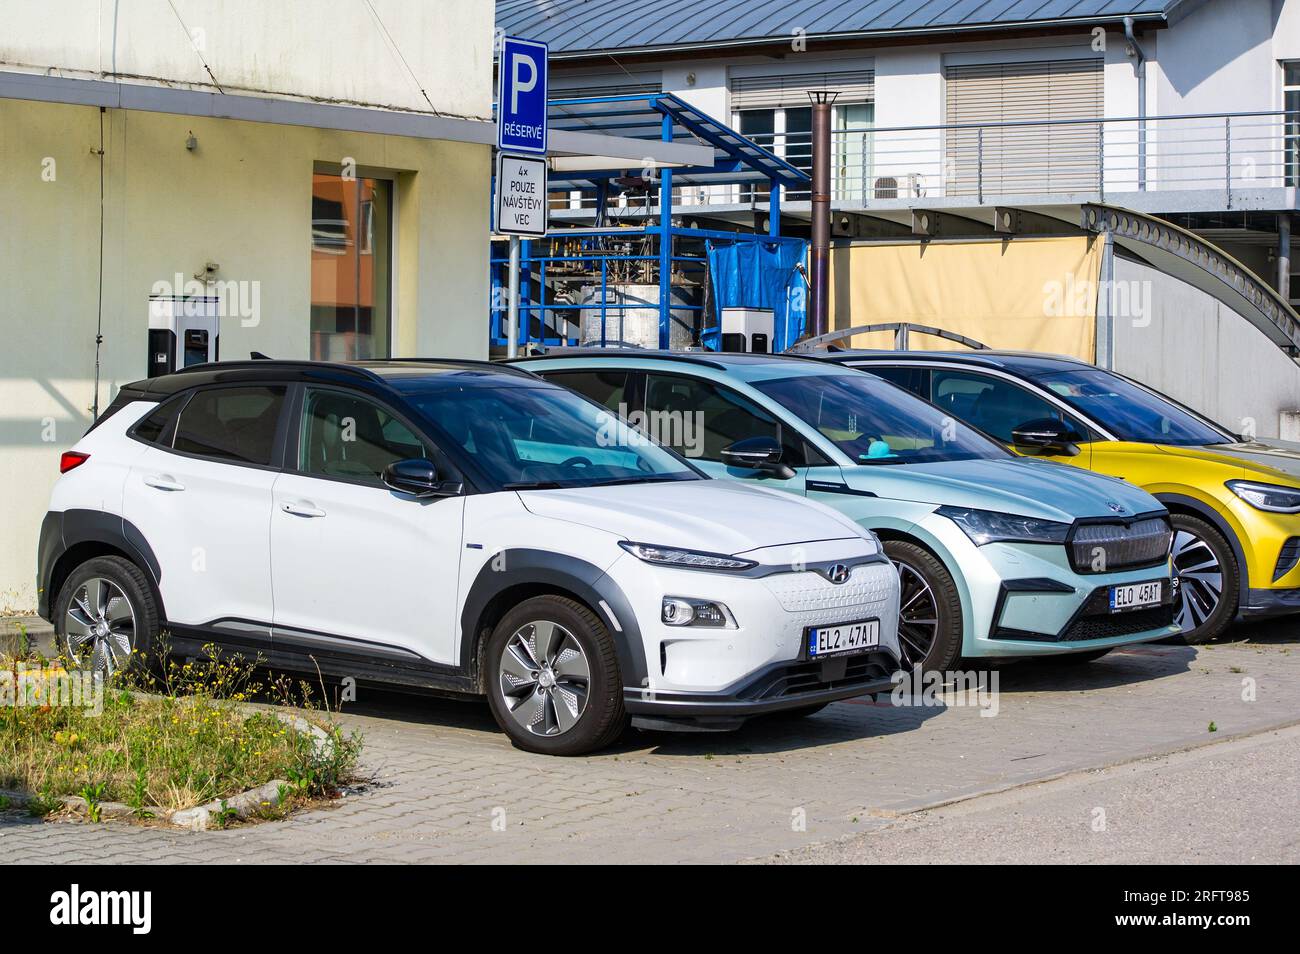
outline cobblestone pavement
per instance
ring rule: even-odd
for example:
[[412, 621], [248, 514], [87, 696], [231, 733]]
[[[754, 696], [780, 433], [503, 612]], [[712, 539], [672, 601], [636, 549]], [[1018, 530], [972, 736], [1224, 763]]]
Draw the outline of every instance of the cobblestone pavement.
[[1082, 769], [1111, 765], [1300, 722], [1300, 624], [1239, 627], [1234, 643], [1198, 648], [1162, 644], [1134, 647], [1081, 667], [1022, 664], [1002, 669], [996, 717], [970, 706], [896, 707], [887, 700], [841, 702], [805, 720], [762, 719], [728, 735], [629, 733], [618, 748], [586, 759], [556, 759], [515, 751], [492, 724], [486, 706], [367, 691], [341, 722], [365, 735], [364, 767], [373, 784], [325, 809], [304, 812], [286, 821], [204, 833], [176, 832], [117, 823], [39, 822], [10, 815], [0, 822], [0, 860], [7, 862], [586, 862], [709, 862], [764, 857], [882, 827], [901, 814]]

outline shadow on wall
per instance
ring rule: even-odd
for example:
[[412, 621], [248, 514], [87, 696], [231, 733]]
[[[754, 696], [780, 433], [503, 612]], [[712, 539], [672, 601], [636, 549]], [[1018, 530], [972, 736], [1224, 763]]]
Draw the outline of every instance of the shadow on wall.
[[[0, 496], [0, 526], [5, 527], [7, 547], [0, 551], [0, 616], [33, 612], [36, 604], [35, 561], [39, 530], [53, 486], [59, 476], [58, 455], [76, 443], [90, 426], [91, 380], [78, 377], [58, 381], [47, 375], [20, 378], [15, 367], [7, 380], [0, 379], [3, 409], [0, 413], [0, 484], [5, 490]], [[32, 361], [42, 361], [58, 349], [52, 349], [45, 355], [33, 356]], [[106, 394], [115, 392], [116, 387], [105, 387]]]
[[[77, 442], [90, 426], [92, 417], [89, 407], [79, 405], [67, 392], [68, 386], [61, 387], [47, 378], [30, 378], [28, 382], [42, 390], [48, 399], [39, 402], [48, 409], [38, 416], [0, 416], [0, 454], [6, 449], [47, 446], [63, 450]], [[30, 398], [8, 402], [10, 411], [30, 413], [34, 403]], [[76, 382], [73, 388], [89, 399], [91, 394], [91, 382]], [[101, 412], [107, 402], [101, 400]]]

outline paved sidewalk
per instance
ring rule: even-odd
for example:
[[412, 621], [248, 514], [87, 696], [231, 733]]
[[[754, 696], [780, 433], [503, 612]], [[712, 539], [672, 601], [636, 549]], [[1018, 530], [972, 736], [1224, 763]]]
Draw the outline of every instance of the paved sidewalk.
[[[0, 860], [8, 862], [356, 862], [360, 861], [631, 862], [733, 861], [773, 855], [883, 827], [900, 814], [1082, 769], [1111, 765], [1300, 722], [1300, 625], [1242, 629], [1247, 642], [1201, 649], [1168, 645], [1139, 646], [1079, 668], [1023, 664], [1002, 670], [999, 714], [989, 719], [971, 707], [897, 708], [887, 701], [838, 703], [812, 718], [799, 721], [762, 720], [730, 735], [629, 734], [620, 748], [590, 758], [555, 759], [518, 752], [496, 730], [484, 706], [365, 691], [342, 722], [366, 734], [365, 768], [374, 776], [374, 786], [335, 805], [281, 822], [206, 833], [182, 833], [114, 824], [46, 823], [13, 818], [0, 824]], [[1255, 700], [1242, 698], [1253, 681]]]
[[1071, 864], [1300, 864], [1300, 725], [1104, 769], [1079, 773], [902, 817], [879, 831], [775, 857], [777, 863], [818, 864], [882, 864], [904, 859], [934, 864], [962, 863]]

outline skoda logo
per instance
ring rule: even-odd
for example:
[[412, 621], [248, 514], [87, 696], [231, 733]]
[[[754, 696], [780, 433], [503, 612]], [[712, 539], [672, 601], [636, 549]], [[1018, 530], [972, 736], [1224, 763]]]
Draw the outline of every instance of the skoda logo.
[[1114, 501], [1108, 501], [1107, 504], [1108, 508], [1114, 513], [1121, 514], [1126, 512], [1124, 506]]
[[843, 564], [835, 564], [828, 569], [826, 575], [830, 582], [837, 585], [845, 583], [849, 578], [850, 572], [849, 567]]

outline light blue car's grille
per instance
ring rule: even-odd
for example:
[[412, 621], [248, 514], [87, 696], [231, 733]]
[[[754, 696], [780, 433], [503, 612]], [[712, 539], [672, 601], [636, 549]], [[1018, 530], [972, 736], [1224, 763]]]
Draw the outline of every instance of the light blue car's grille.
[[1169, 521], [1162, 516], [1127, 523], [1084, 523], [1076, 526], [1068, 544], [1073, 569], [1081, 573], [1103, 573], [1129, 568], [1155, 565], [1165, 560], [1169, 552], [1171, 532]]

